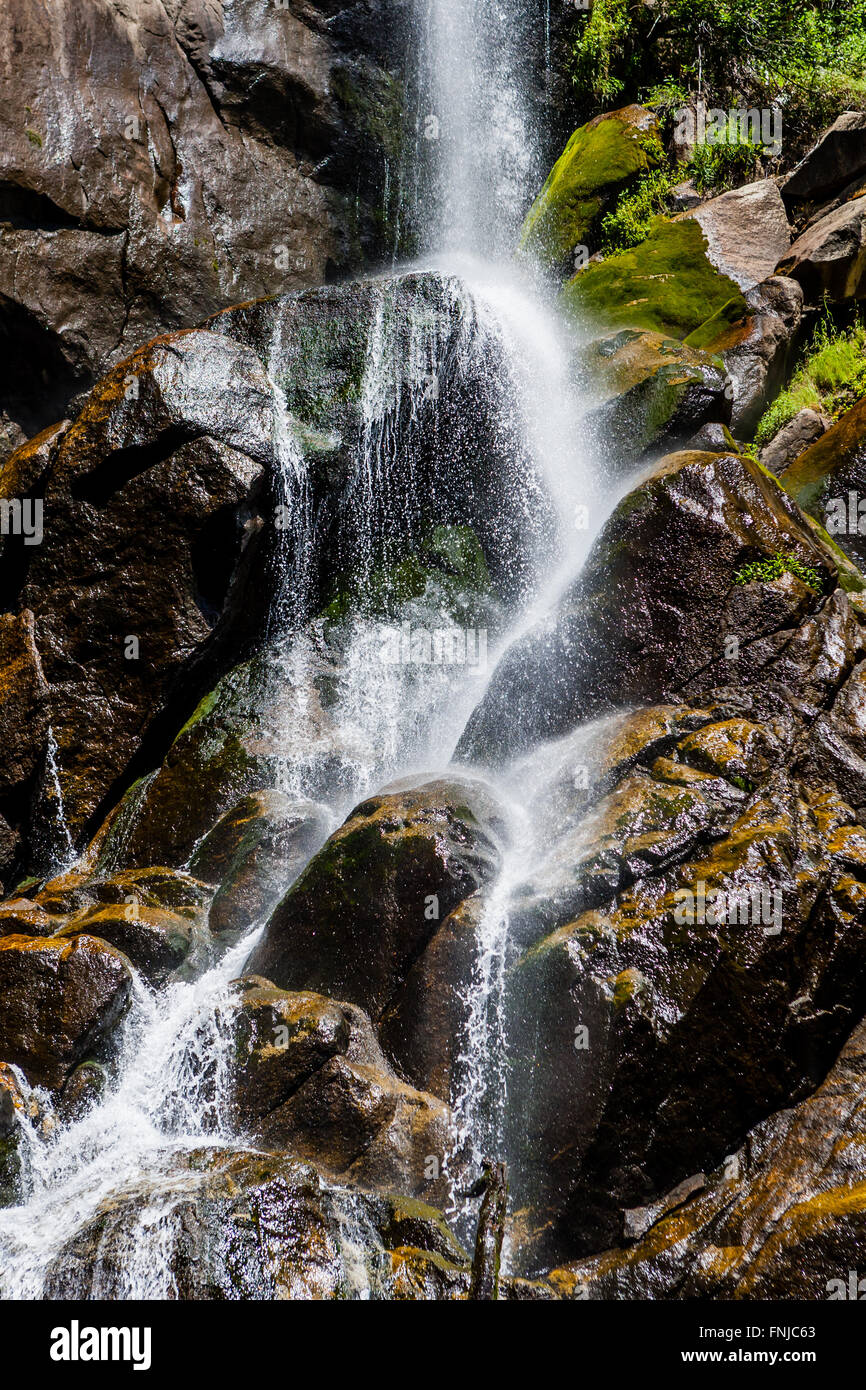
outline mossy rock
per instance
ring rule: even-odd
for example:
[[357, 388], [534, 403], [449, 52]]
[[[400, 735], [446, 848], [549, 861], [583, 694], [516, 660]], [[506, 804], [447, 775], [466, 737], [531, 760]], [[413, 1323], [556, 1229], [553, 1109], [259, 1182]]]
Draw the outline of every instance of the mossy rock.
[[591, 413], [603, 451], [631, 461], [642, 451], [683, 442], [709, 422], [722, 421], [731, 409], [725, 393], [726, 377], [721, 361], [660, 333], [625, 330], [590, 343], [581, 353], [580, 361], [594, 399], [600, 402]]
[[833, 541], [855, 565], [862, 568], [866, 563], [866, 505], [860, 510], [859, 505], [866, 497], [866, 396], [787, 467], [779, 477], [780, 485], [814, 521], [828, 532]]
[[695, 220], [676, 222], [658, 216], [654, 221], [648, 238], [638, 246], [589, 265], [567, 283], [561, 297], [566, 312], [582, 324], [593, 321], [612, 329], [618, 327], [656, 331], [681, 340], [690, 336], [724, 305], [728, 314], [748, 312], [747, 305], [735, 282], [715, 269], [708, 258], [706, 237]]
[[559, 268], [570, 262], [576, 246], [588, 244], [602, 213], [629, 182], [661, 163], [663, 152], [654, 115], [643, 108], [632, 105], [620, 110], [598, 116], [574, 132], [527, 216], [520, 234], [519, 251], [548, 268]]

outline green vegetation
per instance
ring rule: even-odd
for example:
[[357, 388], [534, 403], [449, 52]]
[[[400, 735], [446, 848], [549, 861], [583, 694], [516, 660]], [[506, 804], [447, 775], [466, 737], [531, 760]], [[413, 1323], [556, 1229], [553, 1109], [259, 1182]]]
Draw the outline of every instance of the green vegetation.
[[697, 191], [702, 196], [741, 186], [758, 178], [760, 171], [760, 162], [764, 154], [764, 147], [743, 136], [737, 124], [729, 122], [726, 140], [700, 143], [696, 146], [690, 168], [692, 177]]
[[674, 173], [665, 168], [656, 168], [641, 176], [633, 187], [621, 194], [615, 208], [603, 217], [600, 225], [601, 239], [598, 249], [606, 255], [641, 244], [649, 235], [654, 217], [670, 209], [670, 191], [682, 176], [682, 169]]
[[804, 564], [793, 555], [776, 552], [773, 557], [747, 563], [734, 575], [735, 583], [742, 585], [754, 582], [770, 582], [787, 574], [792, 574], [820, 594], [824, 584], [818, 570]]
[[602, 212], [622, 190], [662, 162], [664, 154], [655, 125], [647, 127], [644, 113], [636, 122], [617, 114], [594, 119], [574, 132], [527, 216], [521, 233], [520, 251], [533, 257], [545, 266], [556, 267], [570, 261], [576, 246], [588, 243]]
[[769, 0], [758, 6], [751, 0], [659, 0], [655, 5], [634, 4], [629, 0], [596, 0], [589, 12], [577, 12], [573, 21], [568, 69], [580, 111], [632, 101], [652, 102], [660, 112], [670, 112], [699, 90], [711, 97], [710, 105], [721, 107], [740, 104], [766, 106], [783, 96], [787, 137], [796, 143], [807, 139], [847, 107], [866, 105], [866, 9], [847, 0]]
[[680, 340], [695, 331], [708, 317], [734, 299], [741, 314], [747, 313], [747, 307], [735, 282], [718, 272], [706, 257], [706, 240], [698, 222], [688, 219], [677, 223], [655, 216], [648, 236], [640, 245], [587, 266], [565, 286], [562, 297], [566, 309], [582, 317], [590, 316], [613, 329], [620, 327], [657, 331]]
[[866, 394], [866, 324], [862, 320], [846, 328], [836, 327], [826, 309], [802, 361], [786, 389], [776, 399], [765, 413], [758, 425], [755, 438], [756, 447], [763, 448], [800, 410], [809, 408], [837, 418]]

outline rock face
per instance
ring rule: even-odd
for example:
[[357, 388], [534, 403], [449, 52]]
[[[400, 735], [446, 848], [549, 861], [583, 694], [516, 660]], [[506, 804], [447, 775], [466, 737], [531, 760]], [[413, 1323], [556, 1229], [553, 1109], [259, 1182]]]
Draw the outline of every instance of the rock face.
[[797, 281], [780, 276], [772, 276], [746, 292], [743, 305], [731, 300], [684, 341], [686, 345], [721, 357], [733, 388], [730, 424], [738, 437], [747, 438], [753, 432], [766, 408], [784, 384], [793, 361], [803, 314], [803, 292]]
[[83, 935], [70, 940], [8, 936], [0, 939], [0, 1056], [21, 1068], [31, 1084], [59, 1088], [76, 1065], [103, 1042], [124, 1011], [130, 994], [131, 974], [124, 955], [94, 937]]
[[[248, 0], [146, 0], [136, 7], [86, 0], [71, 18], [62, 0], [15, 0], [4, 7], [0, 31], [6, 98], [0, 131], [0, 287], [3, 333], [16, 341], [16, 354], [4, 378], [0, 414], [13, 444], [60, 416], [69, 397], [156, 333], [196, 323], [225, 304], [255, 295], [284, 292], [377, 259], [395, 248], [386, 172], [399, 162], [402, 133], [400, 68], [406, 42], [407, 7], [396, 0], [380, 0], [357, 23], [353, 9], [313, 3], [300, 10]], [[44, 375], [46, 387], [37, 404], [27, 383]], [[256, 189], [253, 219], [248, 197]]]
[[822, 135], [820, 139], [783, 183], [781, 193], [786, 203], [793, 204], [801, 203], [812, 204], [820, 203], [861, 175], [866, 173], [866, 112], [846, 112]]
[[775, 181], [767, 179], [723, 193], [683, 215], [698, 222], [706, 236], [708, 258], [720, 272], [734, 280], [741, 290], [748, 291], [771, 275], [791, 244], [791, 231], [783, 202]]
[[866, 400], [861, 400], [781, 471], [780, 482], [801, 508], [827, 530], [842, 550], [859, 566], [866, 564], [866, 506], [860, 506], [866, 499]]
[[839, 303], [863, 298], [866, 293], [866, 195], [843, 204], [815, 222], [796, 239], [777, 267], [777, 274], [789, 276], [799, 281], [809, 302], [817, 304], [825, 294], [831, 300]]
[[[211, 634], [223, 610], [245, 544], [250, 492], [270, 457], [274, 404], [270, 386], [254, 354], [223, 338], [205, 333], [189, 333], [156, 341], [121, 365], [94, 391], [76, 422], [53, 442], [48, 469], [28, 486], [15, 456], [3, 473], [13, 504], [25, 505], [35, 492], [44, 517], [42, 542], [29, 548], [23, 536], [2, 555], [8, 601], [24, 605], [17, 621], [34, 634], [27, 698], [42, 702], [30, 729], [31, 741], [42, 735], [41, 757], [45, 756], [46, 722], [53, 728], [59, 793], [72, 835], [78, 833], [130, 760], [180, 667]], [[10, 679], [24, 680], [24, 665], [12, 653]]]
[[[502, 659], [460, 742], [459, 753], [468, 760], [522, 751], [538, 740], [569, 732], [578, 722], [622, 705], [656, 700], [671, 691], [685, 692], [696, 679], [702, 685], [751, 682], [783, 656], [786, 639], [774, 636], [801, 611], [817, 606], [818, 594], [785, 595], [779, 608], [752, 600], [748, 588], [732, 583], [739, 567], [750, 559], [778, 551], [794, 554], [829, 580], [835, 568], [832, 550], [817, 537], [776, 483], [755, 464], [743, 457], [685, 453], [668, 456], [650, 479], [618, 505], [596, 543], [579, 580], [565, 596], [557, 613], [517, 642]], [[651, 567], [641, 562], [645, 555], [655, 556]], [[737, 639], [735, 648], [725, 646], [729, 635]]]
[[697, 1175], [691, 1192], [672, 1193], [669, 1211], [646, 1212], [643, 1237], [635, 1243], [554, 1272], [551, 1279], [564, 1295], [585, 1298], [668, 1298], [837, 1300], [862, 1297], [857, 1275], [866, 1227], [866, 1198], [861, 1177], [864, 1136], [864, 1028], [860, 1024], [846, 1044], [835, 1066], [814, 1094], [794, 1109], [783, 1111], [752, 1130], [745, 1144], [709, 1175]]
[[494, 874], [498, 863], [497, 841], [504, 831], [501, 810], [482, 784], [466, 781], [428, 783], [384, 793], [360, 805], [309, 865], [276, 910], [245, 968], [288, 989], [315, 990], [359, 1005], [377, 1018], [440, 922]]

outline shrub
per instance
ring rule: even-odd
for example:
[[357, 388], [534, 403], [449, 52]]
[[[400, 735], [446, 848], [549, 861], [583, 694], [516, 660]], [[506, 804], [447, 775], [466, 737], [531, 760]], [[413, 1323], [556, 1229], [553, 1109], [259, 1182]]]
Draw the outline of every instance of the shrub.
[[823, 581], [818, 571], [798, 560], [795, 555], [776, 552], [774, 556], [747, 563], [734, 575], [735, 583], [742, 585], [754, 582], [771, 582], [787, 573], [794, 575], [818, 593], [823, 590]]
[[760, 420], [755, 435], [755, 443], [760, 449], [803, 408], [811, 408], [835, 417], [847, 410], [866, 393], [866, 325], [861, 320], [846, 328], [836, 326], [826, 309], [802, 360], [786, 390], [777, 397]]

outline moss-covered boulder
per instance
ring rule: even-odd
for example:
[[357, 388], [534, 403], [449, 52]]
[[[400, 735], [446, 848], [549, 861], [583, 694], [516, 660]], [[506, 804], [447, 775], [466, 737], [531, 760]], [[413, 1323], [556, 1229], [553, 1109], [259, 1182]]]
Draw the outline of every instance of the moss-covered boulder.
[[632, 462], [639, 453], [671, 447], [686, 440], [709, 422], [728, 422], [732, 407], [726, 391], [727, 379], [721, 361], [659, 333], [625, 330], [589, 343], [579, 354], [579, 369], [596, 404], [589, 415], [600, 450], [614, 460]]
[[573, 263], [574, 248], [580, 245], [592, 247], [592, 238], [602, 214], [631, 180], [657, 166], [664, 156], [654, 113], [635, 105], [594, 117], [572, 135], [525, 220], [520, 237], [520, 252], [548, 268], [560, 270]]
[[658, 216], [654, 221], [648, 237], [638, 246], [587, 265], [564, 286], [561, 299], [564, 310], [581, 325], [596, 324], [605, 329], [626, 328], [658, 332], [667, 337], [684, 339], [731, 301], [745, 313], [745, 302], [736, 283], [713, 266], [707, 255], [707, 241], [699, 224], [692, 220], [674, 222]]
[[313, 990], [360, 1005], [376, 1019], [443, 918], [497, 872], [503, 824], [497, 801], [480, 781], [461, 780], [401, 784], [363, 802], [313, 859], [275, 911], [245, 968], [291, 990]]
[[196, 925], [187, 917], [165, 909], [142, 906], [135, 900], [120, 906], [97, 906], [76, 915], [55, 934], [59, 940], [73, 940], [84, 935], [97, 938], [118, 949], [152, 986], [160, 986], [181, 967], [189, 954], [196, 935]]
[[778, 475], [781, 485], [796, 501], [798, 505], [824, 527], [841, 549], [861, 568], [866, 564], [866, 397], [863, 398]]

